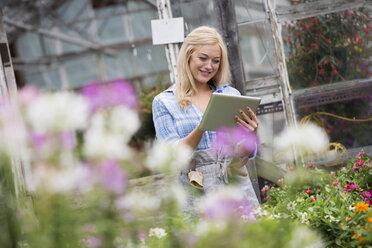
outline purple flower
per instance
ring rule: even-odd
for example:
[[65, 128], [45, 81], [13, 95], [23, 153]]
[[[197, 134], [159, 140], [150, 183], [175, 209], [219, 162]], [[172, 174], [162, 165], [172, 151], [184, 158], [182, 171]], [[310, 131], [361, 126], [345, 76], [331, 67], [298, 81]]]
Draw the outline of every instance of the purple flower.
[[204, 213], [205, 218], [208, 219], [230, 219], [230, 217], [235, 216], [239, 216], [239, 217], [243, 216], [249, 220], [250, 221], [254, 221], [255, 219], [253, 213], [254, 213], [252, 205], [247, 201], [243, 200], [239, 200], [226, 198], [227, 199], [221, 199], [213, 204], [214, 205], [208, 208], [207, 208], [205, 212]]
[[94, 236], [91, 236], [87, 237], [86, 241], [86, 245], [89, 247], [97, 247], [101, 246], [102, 243], [100, 239]]
[[240, 189], [232, 187], [223, 187], [216, 190], [217, 191], [210, 192], [201, 199], [200, 204], [200, 209], [204, 216], [208, 220], [228, 220], [232, 219], [241, 218], [248, 221], [255, 221], [255, 210], [253, 205], [254, 204], [244, 198]]
[[244, 152], [251, 153], [255, 151], [256, 147], [257, 138], [255, 134], [248, 130], [241, 127], [236, 127], [232, 128], [221, 128], [216, 131], [216, 137], [215, 141], [212, 145], [212, 150], [219, 154], [230, 157], [236, 157], [241, 156], [241, 151], [242, 150], [238, 151], [238, 145]]
[[110, 191], [111, 191], [118, 195], [123, 193], [125, 191], [127, 178], [124, 170], [120, 168], [120, 167], [115, 161], [107, 160], [109, 161], [104, 161], [100, 166], [100, 172], [101, 182], [104, 187]]
[[30, 139], [32, 143], [35, 147], [39, 148], [44, 145], [47, 140], [48, 140], [47, 135], [43, 134], [41, 134], [34, 132], [30, 132]]
[[60, 134], [60, 139], [62, 147], [66, 150], [70, 150], [74, 148], [77, 145], [75, 137], [75, 133], [72, 131], [65, 131]]
[[100, 108], [106, 108], [118, 105], [125, 105], [131, 108], [135, 108], [137, 104], [137, 98], [136, 93], [133, 87], [127, 82], [123, 80], [114, 80], [108, 83], [97, 82], [86, 85], [82, 88], [81, 92], [83, 96], [87, 97], [90, 103], [92, 111], [94, 111]]
[[365, 199], [368, 204], [369, 202], [369, 205], [372, 205], [372, 190], [367, 190], [361, 194], [361, 197]]

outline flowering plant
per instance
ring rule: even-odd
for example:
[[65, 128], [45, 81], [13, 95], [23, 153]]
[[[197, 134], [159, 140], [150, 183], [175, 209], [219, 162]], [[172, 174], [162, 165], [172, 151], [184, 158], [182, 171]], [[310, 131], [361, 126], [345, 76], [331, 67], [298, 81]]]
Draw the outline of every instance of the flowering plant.
[[[133, 150], [128, 144], [132, 136], [138, 129], [140, 122], [136, 110], [136, 95], [130, 84], [124, 81], [116, 80], [108, 83], [97, 83], [85, 86], [80, 92], [67, 92], [43, 93], [34, 88], [23, 88], [16, 99], [2, 99], [0, 110], [0, 192], [0, 231], [1, 245], [5, 247], [118, 247], [217, 247], [221, 246], [238, 247], [279, 247], [296, 247], [300, 244], [318, 244], [321, 248], [321, 241], [317, 235], [306, 227], [283, 220], [256, 219], [258, 210], [243, 200], [233, 187], [212, 193], [199, 203], [200, 217], [194, 219], [182, 213], [187, 201], [184, 189], [175, 180], [180, 170], [183, 170], [191, 155], [189, 148], [181, 144], [174, 146], [156, 141], [144, 151]], [[144, 167], [156, 173], [156, 182], [145, 189], [137, 178]], [[18, 167], [20, 157], [23, 162], [23, 172]], [[272, 236], [269, 242], [267, 235]], [[24, 191], [22, 185], [27, 186]]]
[[[372, 24], [371, 14], [367, 7], [360, 7], [311, 17], [288, 22], [284, 41], [288, 52], [286, 59], [290, 84], [295, 89], [300, 89], [358, 79], [369, 78], [372, 74], [371, 69], [370, 52], [367, 52], [371, 39]], [[341, 119], [325, 117], [326, 127], [332, 141], [341, 143], [346, 147], [359, 147], [370, 145], [371, 139], [365, 135], [366, 130], [370, 132], [372, 127], [370, 122], [351, 123]], [[308, 107], [296, 110], [301, 118], [307, 115], [317, 112], [326, 112], [349, 118], [364, 119], [371, 117], [371, 92], [355, 99]], [[317, 0], [290, 0], [291, 5], [304, 4], [312, 5], [316, 4]], [[316, 90], [322, 92], [322, 87]]]
[[281, 218], [292, 219], [297, 222], [305, 224], [321, 233], [327, 247], [348, 247], [367, 246], [372, 244], [372, 211], [371, 206], [372, 194], [372, 159], [363, 152], [348, 161], [346, 166], [336, 172], [334, 171], [327, 173], [313, 167], [309, 168], [297, 168], [289, 174], [286, 178], [282, 179], [277, 183], [279, 187], [273, 187], [262, 191], [268, 195], [268, 199], [263, 207], [268, 213], [268, 215], [274, 218]]

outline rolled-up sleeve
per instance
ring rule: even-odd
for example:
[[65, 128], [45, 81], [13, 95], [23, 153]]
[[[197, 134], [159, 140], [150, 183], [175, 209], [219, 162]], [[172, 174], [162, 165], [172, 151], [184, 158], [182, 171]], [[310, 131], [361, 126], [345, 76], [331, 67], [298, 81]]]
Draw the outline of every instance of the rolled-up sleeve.
[[180, 139], [180, 137], [177, 132], [176, 128], [175, 121], [168, 109], [162, 100], [156, 97], [155, 98], [152, 104], [153, 120], [157, 139], [162, 140], [173, 143], [178, 143]]

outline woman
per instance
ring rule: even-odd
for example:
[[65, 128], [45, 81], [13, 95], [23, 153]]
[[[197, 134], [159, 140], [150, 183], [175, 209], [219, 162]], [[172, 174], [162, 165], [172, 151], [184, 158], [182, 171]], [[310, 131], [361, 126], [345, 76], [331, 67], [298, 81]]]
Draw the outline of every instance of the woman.
[[[226, 46], [220, 34], [214, 28], [203, 26], [192, 31], [185, 39], [180, 51], [177, 62], [178, 75], [176, 83], [168, 89], [156, 96], [153, 102], [153, 117], [157, 138], [163, 140], [174, 143], [184, 143], [191, 147], [194, 151], [193, 161], [194, 169], [203, 175], [202, 187], [205, 193], [212, 191], [227, 183], [227, 170], [226, 166], [231, 160], [219, 156], [210, 149], [216, 137], [216, 132], [199, 130], [199, 124], [213, 92], [236, 95], [240, 95], [239, 91], [228, 85], [231, 77], [228, 60]], [[236, 125], [256, 133], [258, 125], [257, 118], [251, 109], [247, 108], [247, 114], [242, 111], [235, 118]], [[240, 187], [246, 199], [258, 206], [258, 201], [249, 178], [240, 176]], [[188, 189], [191, 194], [198, 194], [189, 184], [188, 172], [181, 172], [180, 180]], [[252, 154], [243, 154], [247, 157], [253, 158], [256, 152]]]

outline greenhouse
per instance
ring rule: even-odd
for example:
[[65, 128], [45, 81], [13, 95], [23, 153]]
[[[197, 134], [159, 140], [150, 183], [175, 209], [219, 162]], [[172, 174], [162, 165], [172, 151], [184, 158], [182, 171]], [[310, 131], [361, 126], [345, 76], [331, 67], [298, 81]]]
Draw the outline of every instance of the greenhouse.
[[372, 247], [372, 35], [371, 2], [366, 0], [49, 0], [0, 0], [0, 247], [10, 248], [43, 247], [116, 248], [139, 247]]

